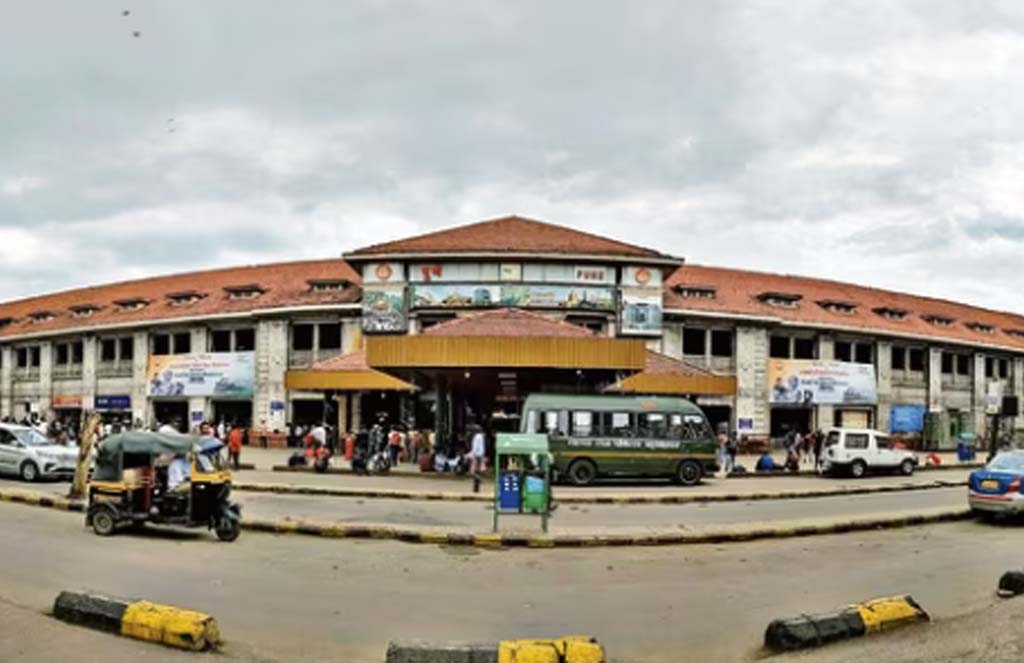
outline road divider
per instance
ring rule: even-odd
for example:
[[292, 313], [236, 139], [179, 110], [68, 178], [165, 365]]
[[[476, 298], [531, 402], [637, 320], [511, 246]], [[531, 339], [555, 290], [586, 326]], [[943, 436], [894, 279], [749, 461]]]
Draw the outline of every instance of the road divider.
[[498, 533], [367, 523], [325, 523], [303, 520], [242, 519], [242, 529], [277, 534], [298, 534], [325, 538], [393, 540], [409, 543], [490, 548], [568, 548], [685, 545], [737, 543], [762, 539], [778, 539], [908, 527], [968, 519], [974, 516], [969, 509], [932, 509], [921, 511], [863, 517], [828, 519], [707, 528], [693, 531], [659, 530], [640, 533], [609, 534], [605, 532], [562, 534]]
[[[555, 501], [562, 504], [634, 505], [641, 504], [682, 504], [795, 499], [915, 491], [967, 486], [967, 481], [946, 481], [938, 480], [925, 483], [906, 483], [886, 485], [864, 485], [842, 486], [817, 490], [786, 490], [774, 492], [737, 493], [653, 494], [607, 495], [565, 494], [556, 490]], [[233, 482], [233, 489], [240, 491], [282, 494], [374, 499], [392, 499], [422, 501], [446, 501], [491, 503], [494, 499], [490, 493], [461, 493], [352, 488], [237, 482]]]
[[205, 613], [141, 600], [124, 599], [97, 594], [62, 591], [54, 602], [53, 616], [62, 621], [127, 637], [161, 644], [191, 651], [204, 651], [217, 648], [220, 643], [220, 632], [216, 620]]
[[37, 491], [12, 488], [0, 488], [0, 501], [24, 504], [77, 512], [84, 511], [84, 503], [80, 501], [75, 501], [62, 497]]
[[775, 620], [770, 623], [765, 634], [765, 647], [775, 651], [787, 651], [821, 646], [829, 643], [863, 636], [910, 624], [929, 620], [929, 615], [910, 595], [871, 599], [833, 612], [800, 616], [792, 618]]
[[[568, 534], [501, 533], [479, 532], [453, 528], [446, 529], [371, 523], [324, 523], [286, 517], [279, 519], [243, 518], [242, 529], [275, 534], [299, 534], [325, 538], [394, 540], [411, 543], [472, 546], [483, 548], [511, 547], [560, 548], [685, 545], [734, 543], [763, 539], [778, 539], [908, 527], [971, 519], [975, 515], [967, 508], [936, 508], [930, 509], [862, 516], [846, 516], [704, 528], [693, 530], [668, 529], [618, 534], [599, 529]], [[0, 500], [68, 511], [82, 511], [83, 504], [29, 491], [0, 489]]]
[[495, 643], [402, 641], [389, 643], [386, 653], [386, 663], [605, 663], [606, 657], [603, 647], [594, 638], [587, 636], [569, 636], [553, 639], [505, 640]]

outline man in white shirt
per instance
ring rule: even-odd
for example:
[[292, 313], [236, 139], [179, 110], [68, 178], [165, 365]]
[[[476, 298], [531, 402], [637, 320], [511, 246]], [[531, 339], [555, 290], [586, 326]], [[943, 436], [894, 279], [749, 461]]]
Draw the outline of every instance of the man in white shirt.
[[481, 477], [483, 466], [486, 456], [486, 440], [482, 429], [478, 426], [474, 426], [470, 452], [470, 471], [473, 477], [474, 492], [479, 492]]
[[178, 429], [170, 422], [163, 424], [159, 426], [157, 432], [162, 433], [179, 433]]
[[190, 489], [190, 479], [191, 467], [185, 455], [176, 455], [168, 467], [168, 491], [179, 494], [187, 494]]
[[310, 432], [316, 442], [321, 446], [325, 446], [327, 439], [326, 429], [323, 423], [318, 422], [314, 428]]

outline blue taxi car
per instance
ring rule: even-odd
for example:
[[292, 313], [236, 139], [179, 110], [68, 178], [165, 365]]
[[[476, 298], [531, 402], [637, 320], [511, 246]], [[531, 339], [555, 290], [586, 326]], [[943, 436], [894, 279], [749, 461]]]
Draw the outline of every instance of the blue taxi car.
[[971, 473], [968, 483], [968, 502], [972, 511], [981, 515], [1024, 513], [1024, 492], [1022, 492], [1022, 478], [1024, 478], [1024, 451], [1020, 450], [1000, 452], [988, 465]]

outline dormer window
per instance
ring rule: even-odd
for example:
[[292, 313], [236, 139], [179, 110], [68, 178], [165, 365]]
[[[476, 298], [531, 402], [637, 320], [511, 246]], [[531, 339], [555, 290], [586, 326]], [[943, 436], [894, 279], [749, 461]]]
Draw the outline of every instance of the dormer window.
[[118, 311], [133, 311], [142, 309], [149, 304], [148, 300], [141, 298], [127, 298], [125, 299], [117, 300], [113, 303], [118, 307]]
[[224, 288], [230, 300], [244, 300], [255, 299], [264, 293], [265, 289], [258, 285], [253, 284], [248, 285], [234, 286], [228, 286]]
[[87, 318], [92, 316], [96, 311], [101, 310], [99, 306], [91, 304], [79, 305], [71, 306], [70, 309], [74, 318]]
[[0, 320], [0, 328], [8, 326], [14, 322], [14, 318], [10, 317], [2, 317]]
[[343, 290], [352, 284], [349, 280], [343, 279], [310, 279], [307, 282], [313, 292], [331, 292]]
[[56, 317], [54, 313], [50, 311], [37, 311], [29, 314], [29, 318], [31, 323], [35, 324], [47, 322], [52, 320]]
[[888, 307], [873, 308], [874, 312], [881, 317], [889, 320], [900, 321], [905, 320], [908, 314], [908, 310]]
[[758, 301], [767, 305], [784, 308], [796, 308], [802, 296], [797, 294], [774, 292], [765, 292], [757, 296]]
[[977, 322], [970, 322], [965, 325], [968, 329], [980, 333], [989, 334], [993, 334], [995, 330], [994, 326], [988, 324]]
[[675, 293], [684, 298], [699, 299], [714, 299], [716, 295], [716, 288], [709, 286], [676, 285], [674, 288]]
[[846, 315], [852, 315], [856, 312], [857, 304], [851, 302], [839, 300], [822, 300], [817, 302], [819, 306], [820, 306], [827, 311], [834, 313]]
[[184, 306], [193, 304], [205, 297], [205, 295], [196, 291], [184, 291], [167, 294], [167, 298], [172, 306]]
[[922, 319], [935, 326], [942, 327], [948, 327], [952, 326], [954, 319], [946, 316], [930, 314], [922, 315]]
[[1024, 329], [1010, 328], [1004, 329], [1005, 333], [1016, 338], [1024, 339]]

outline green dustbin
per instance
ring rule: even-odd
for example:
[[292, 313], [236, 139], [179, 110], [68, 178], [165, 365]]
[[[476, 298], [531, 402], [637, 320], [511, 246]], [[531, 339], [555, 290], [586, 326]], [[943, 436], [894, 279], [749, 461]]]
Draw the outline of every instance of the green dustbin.
[[546, 483], [544, 477], [528, 476], [525, 477], [525, 483], [523, 487], [523, 500], [522, 504], [524, 512], [539, 513], [544, 513], [547, 509], [548, 492]]

